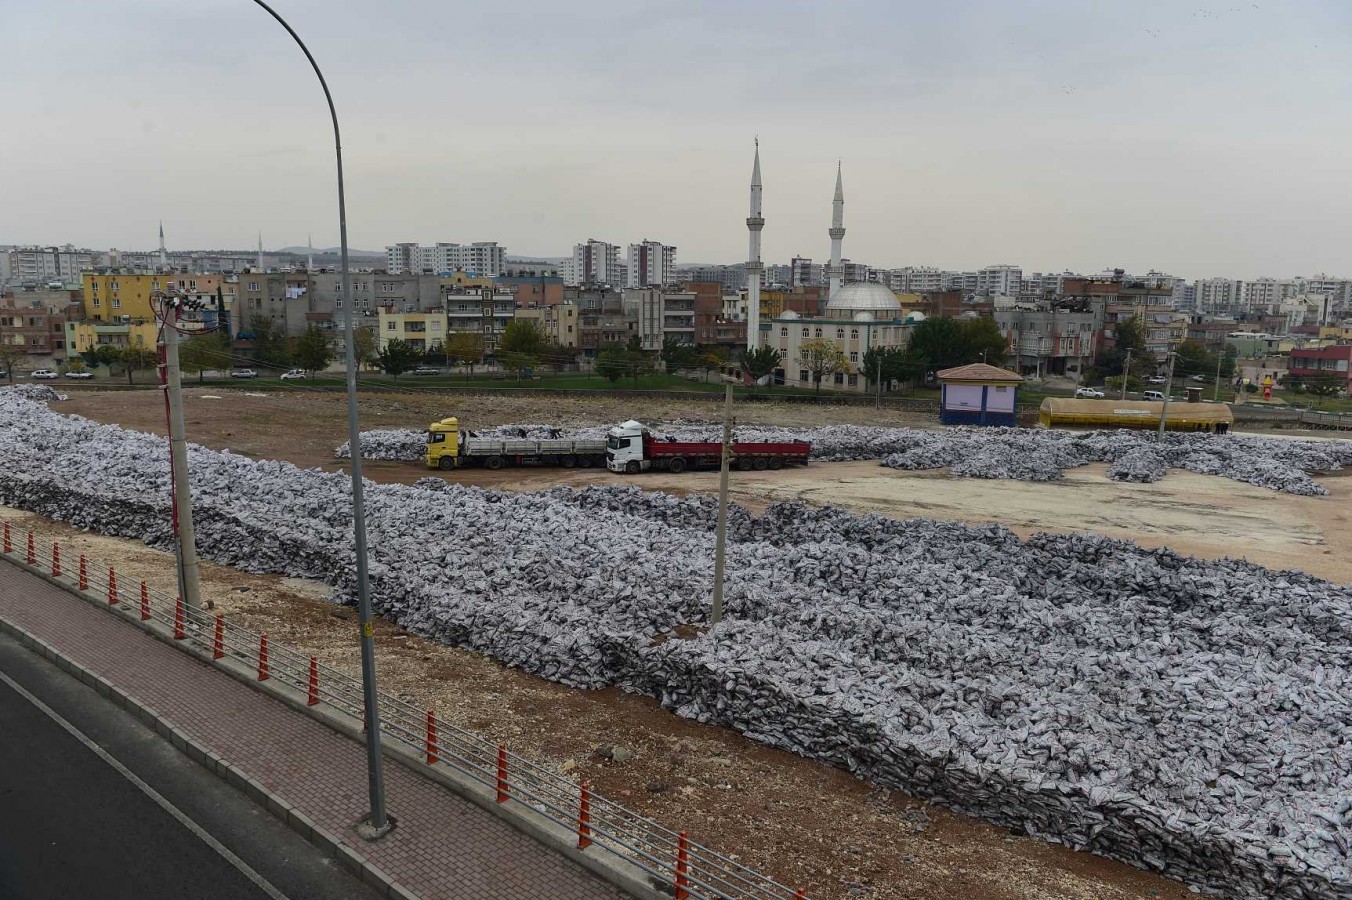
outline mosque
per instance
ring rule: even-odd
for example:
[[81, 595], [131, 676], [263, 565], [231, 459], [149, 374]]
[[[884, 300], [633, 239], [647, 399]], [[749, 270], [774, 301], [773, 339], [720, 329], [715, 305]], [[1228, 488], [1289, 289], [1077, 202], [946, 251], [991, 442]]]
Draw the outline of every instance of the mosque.
[[835, 344], [847, 356], [847, 369], [823, 380], [822, 387], [861, 392], [871, 389], [872, 383], [863, 368], [864, 356], [871, 348], [905, 347], [919, 313], [906, 314], [894, 293], [883, 284], [872, 282], [845, 283], [842, 256], [844, 203], [842, 173], [838, 164], [829, 235], [831, 240], [831, 261], [827, 269], [829, 288], [826, 304], [820, 316], [808, 317], [788, 310], [764, 323], [760, 322], [760, 281], [764, 268], [760, 256], [760, 233], [764, 226], [761, 203], [762, 191], [759, 154], [757, 145], [752, 174], [750, 208], [747, 224], [750, 235], [747, 294], [748, 348], [768, 345], [781, 351], [782, 368], [775, 373], [774, 383], [795, 387], [814, 387], [813, 376], [800, 361], [803, 342], [823, 338]]

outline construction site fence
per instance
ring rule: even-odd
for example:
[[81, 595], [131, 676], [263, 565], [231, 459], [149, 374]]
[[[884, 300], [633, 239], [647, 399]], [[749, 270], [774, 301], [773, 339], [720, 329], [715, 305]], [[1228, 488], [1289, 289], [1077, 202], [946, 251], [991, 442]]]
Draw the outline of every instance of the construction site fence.
[[[381, 691], [377, 704], [382, 732], [420, 756], [427, 766], [447, 768], [491, 790], [497, 803], [518, 803], [575, 834], [579, 851], [612, 854], [643, 870], [653, 882], [674, 897], [729, 900], [789, 900], [807, 897], [805, 889], [792, 889], [635, 811], [594, 793], [586, 782], [579, 783], [482, 736], [440, 719], [436, 713]], [[363, 690], [360, 679], [210, 611], [186, 606], [180, 597], [169, 595], [107, 565], [4, 522], [0, 558], [25, 565], [90, 595], [111, 611], [159, 629], [176, 641], [210, 654], [213, 661], [233, 660], [258, 680], [281, 684], [304, 695], [308, 706], [324, 706], [365, 726]]]

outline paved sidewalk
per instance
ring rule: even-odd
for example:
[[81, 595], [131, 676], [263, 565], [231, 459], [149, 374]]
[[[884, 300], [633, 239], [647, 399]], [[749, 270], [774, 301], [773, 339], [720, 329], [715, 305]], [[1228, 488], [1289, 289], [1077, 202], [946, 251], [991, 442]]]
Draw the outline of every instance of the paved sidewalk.
[[271, 791], [379, 867], [404, 888], [425, 898], [551, 898], [623, 898], [624, 893], [434, 782], [388, 759], [385, 766], [388, 806], [400, 825], [382, 841], [367, 844], [351, 828], [368, 811], [364, 747], [356, 742], [78, 598], [14, 566], [0, 562], [0, 617], [104, 678]]

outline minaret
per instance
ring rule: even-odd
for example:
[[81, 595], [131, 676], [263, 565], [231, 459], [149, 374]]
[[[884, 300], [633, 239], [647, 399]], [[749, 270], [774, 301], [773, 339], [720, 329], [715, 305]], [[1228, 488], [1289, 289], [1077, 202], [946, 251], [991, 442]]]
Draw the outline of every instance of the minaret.
[[159, 265], [161, 269], [168, 269], [169, 265], [162, 220], [159, 225]]
[[831, 261], [828, 268], [829, 288], [828, 301], [840, 288], [843, 282], [842, 249], [842, 241], [845, 234], [843, 223], [843, 190], [840, 161], [838, 167], [833, 204], [832, 224], [828, 232], [832, 242]]
[[750, 210], [746, 222], [749, 232], [749, 256], [747, 266], [747, 349], [755, 349], [759, 344], [759, 334], [760, 292], [763, 267], [761, 259], [761, 231], [764, 226], [762, 211], [762, 190], [758, 143], [757, 138], [750, 189]]
[[307, 261], [307, 272], [314, 272], [313, 253], [313, 248], [312, 235], [307, 235], [308, 254]]
[[261, 234], [261, 229], [258, 234], [257, 257], [257, 267], [260, 271], [264, 271], [263, 248]]

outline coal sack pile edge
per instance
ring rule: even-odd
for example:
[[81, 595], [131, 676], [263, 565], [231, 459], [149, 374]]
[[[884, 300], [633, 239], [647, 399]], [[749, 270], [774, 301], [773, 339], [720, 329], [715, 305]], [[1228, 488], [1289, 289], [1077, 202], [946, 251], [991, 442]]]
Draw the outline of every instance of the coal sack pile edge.
[[[1162, 449], [1151, 433], [1125, 430], [1080, 432], [1038, 429], [960, 427], [936, 430], [850, 425], [833, 425], [799, 429], [743, 426], [736, 430], [736, 441], [811, 441], [813, 459], [824, 461], [883, 460], [882, 465], [907, 471], [949, 467], [953, 476], [1038, 481], [1058, 480], [1066, 469], [1097, 462], [1114, 464], [1107, 477], [1119, 481], [1156, 482], [1169, 467], [1219, 476], [1291, 494], [1317, 496], [1329, 493], [1307, 473], [1336, 471], [1352, 463], [1352, 440], [1293, 440], [1244, 435], [1167, 434]], [[411, 430], [377, 430], [362, 433], [363, 455], [375, 460], [421, 461], [425, 454], [425, 433]], [[496, 439], [527, 438], [605, 439], [608, 427], [568, 428], [517, 423], [471, 433]], [[682, 421], [653, 426], [654, 434], [685, 441], [721, 441], [720, 425]], [[347, 442], [334, 451], [339, 459], [349, 455]]]
[[[778, 503], [757, 517], [739, 507], [730, 518], [725, 620], [706, 633], [707, 609], [712, 576], [714, 500], [647, 493], [630, 486], [520, 493], [480, 490], [431, 479], [414, 486], [368, 483], [372, 597], [380, 614], [412, 632], [482, 653], [561, 683], [586, 688], [614, 686], [653, 696], [674, 711], [1006, 826], [1169, 874], [1197, 887], [1243, 898], [1352, 898], [1352, 590], [1299, 572], [1276, 572], [1236, 560], [1202, 561], [1095, 535], [1035, 535], [1024, 542], [1002, 527], [857, 515], [838, 509]], [[168, 549], [168, 464], [164, 439], [57, 413], [0, 388], [0, 503]], [[350, 486], [345, 476], [191, 446], [188, 452], [201, 553], [250, 571], [325, 579], [351, 571]], [[335, 586], [341, 598], [354, 592], [343, 574]]]

